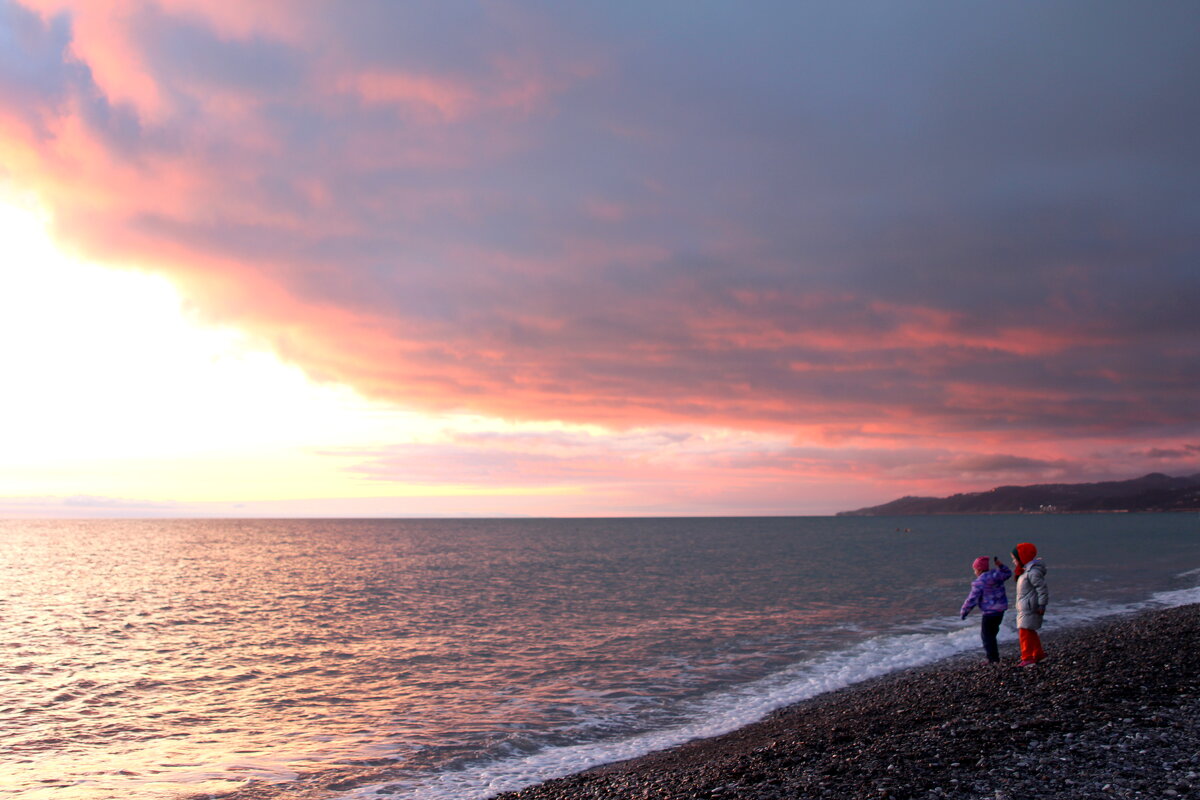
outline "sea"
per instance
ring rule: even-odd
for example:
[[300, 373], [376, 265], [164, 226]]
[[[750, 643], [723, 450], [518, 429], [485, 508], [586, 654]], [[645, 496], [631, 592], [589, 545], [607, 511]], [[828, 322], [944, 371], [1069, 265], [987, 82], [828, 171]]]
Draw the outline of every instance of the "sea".
[[[1200, 513], [890, 517], [448, 520], [256, 520], [0, 521], [0, 796], [25, 800], [146, 800], [163, 798], [472, 800], [744, 726], [783, 706], [877, 676], [961, 654], [982, 657], [977, 616], [959, 619], [977, 555], [1007, 557], [1017, 542], [1034, 542], [1047, 563], [1051, 599], [1042, 638], [1052, 659], [1056, 634], [1075, 626], [1144, 609], [1200, 602]], [[1011, 611], [1001, 632], [1001, 650], [1010, 656], [1016, 638]]]

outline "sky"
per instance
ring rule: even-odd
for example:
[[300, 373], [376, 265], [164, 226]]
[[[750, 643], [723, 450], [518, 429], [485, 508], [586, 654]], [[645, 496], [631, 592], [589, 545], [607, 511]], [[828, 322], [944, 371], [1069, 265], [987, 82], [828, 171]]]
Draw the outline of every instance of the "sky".
[[944, 495], [1008, 484], [1090, 481], [1200, 472], [1200, 31], [1192, 2], [810, 3], [443, 1], [437, 3], [177, 0], [0, 0], [0, 516], [375, 516], [828, 514], [910, 495]]

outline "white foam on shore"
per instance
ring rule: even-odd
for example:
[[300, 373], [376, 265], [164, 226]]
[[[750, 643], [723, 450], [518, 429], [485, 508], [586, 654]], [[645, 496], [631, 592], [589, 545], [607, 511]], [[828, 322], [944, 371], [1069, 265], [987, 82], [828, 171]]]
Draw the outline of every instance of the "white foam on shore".
[[[904, 669], [927, 665], [980, 647], [978, 625], [938, 619], [922, 625], [920, 632], [889, 634], [865, 640], [844, 649], [821, 654], [746, 685], [712, 695], [695, 704], [685, 724], [612, 740], [551, 748], [536, 753], [475, 764], [413, 782], [392, 782], [363, 787], [342, 796], [346, 800], [373, 800], [384, 797], [406, 800], [480, 800], [608, 763], [634, 758], [698, 739], [718, 736], [759, 721], [775, 710], [812, 697]], [[1062, 604], [1047, 624], [1062, 629], [1143, 610], [1200, 603], [1200, 586], [1187, 589], [1159, 592], [1142, 602], [1114, 604], [1082, 602]], [[1000, 634], [1001, 643], [1016, 638], [1011, 614]]]
[[1156, 606], [1171, 607], [1200, 603], [1200, 586], [1186, 589], [1167, 591], [1156, 593], [1144, 607], [1152, 607]]

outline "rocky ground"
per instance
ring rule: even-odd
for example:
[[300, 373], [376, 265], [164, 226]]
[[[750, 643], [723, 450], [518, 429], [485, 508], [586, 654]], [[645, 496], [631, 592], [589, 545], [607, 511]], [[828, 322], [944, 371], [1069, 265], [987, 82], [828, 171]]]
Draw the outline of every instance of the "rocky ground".
[[773, 800], [815, 798], [911, 798], [1011, 800], [1081, 798], [1200, 798], [1200, 605], [1144, 613], [1068, 632], [1055, 631], [1051, 623], [1043, 638], [1050, 659], [1032, 668], [1015, 668], [1015, 653], [1005, 653], [1006, 663], [997, 667], [964, 657], [861, 684], [781, 710], [760, 723], [714, 739], [703, 740], [503, 795], [503, 800], [693, 800], [699, 798]]

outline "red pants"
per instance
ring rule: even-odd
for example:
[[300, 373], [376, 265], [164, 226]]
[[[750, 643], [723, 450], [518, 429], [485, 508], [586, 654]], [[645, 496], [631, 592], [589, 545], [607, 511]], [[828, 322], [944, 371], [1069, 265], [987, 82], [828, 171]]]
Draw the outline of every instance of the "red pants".
[[1018, 628], [1020, 650], [1022, 662], [1037, 662], [1043, 660], [1046, 656], [1041, 644], [1037, 631], [1023, 628]]

